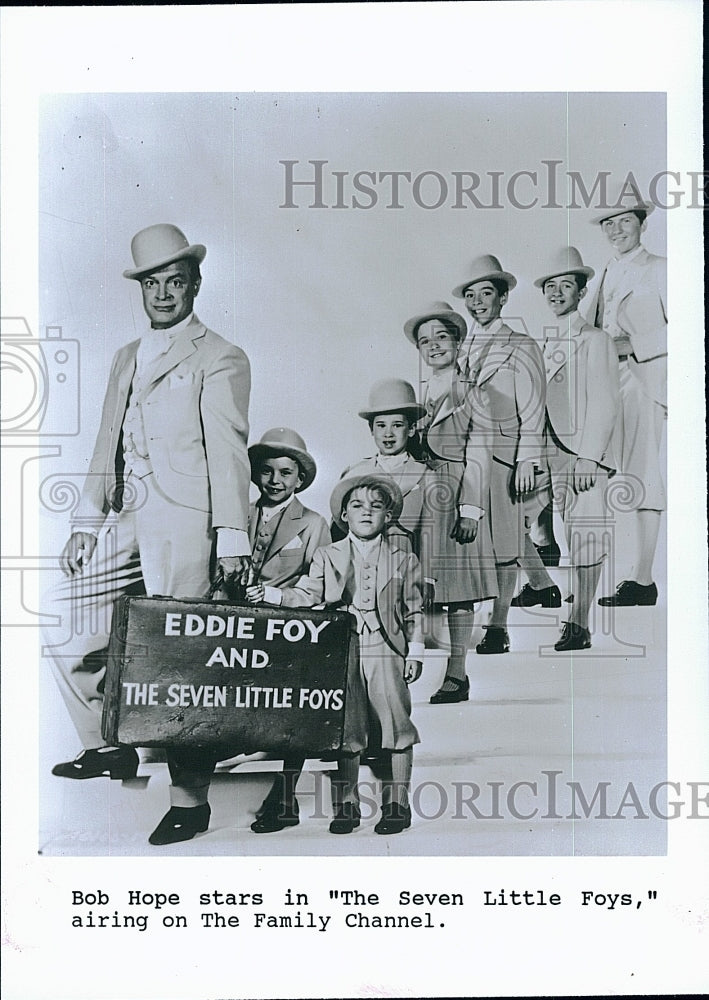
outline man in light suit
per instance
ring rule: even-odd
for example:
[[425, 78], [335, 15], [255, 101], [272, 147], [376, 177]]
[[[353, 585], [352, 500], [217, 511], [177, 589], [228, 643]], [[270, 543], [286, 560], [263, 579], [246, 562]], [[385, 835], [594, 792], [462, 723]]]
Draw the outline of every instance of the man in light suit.
[[[119, 350], [114, 358], [94, 452], [73, 523], [73, 530], [59, 561], [67, 580], [53, 594], [66, 623], [70, 613], [74, 618], [68, 640], [50, 648], [56, 678], [84, 747], [77, 759], [54, 766], [53, 773], [67, 778], [128, 777], [135, 775], [139, 757], [131, 747], [106, 747], [100, 726], [105, 666], [100, 652], [107, 644], [113, 601], [128, 589], [142, 584], [147, 593], [184, 598], [205, 598], [214, 569], [230, 582], [244, 586], [249, 572], [248, 497], [250, 470], [247, 448], [250, 369], [245, 353], [205, 327], [192, 311], [201, 283], [200, 265], [207, 252], [202, 244], [191, 245], [179, 228], [162, 223], [140, 231], [132, 240], [133, 267], [123, 273], [140, 284], [144, 310], [151, 324], [139, 338]], [[150, 838], [156, 844], [188, 839], [207, 828], [210, 813], [206, 797], [214, 762], [194, 753], [169, 753], [172, 808]]]
[[658, 595], [653, 576], [653, 565], [662, 511], [667, 504], [659, 455], [666, 417], [667, 347], [666, 259], [648, 252], [640, 242], [654, 205], [643, 200], [636, 185], [629, 180], [607, 200], [608, 207], [591, 221], [600, 225], [614, 251], [614, 257], [609, 261], [591, 294], [586, 316], [593, 325], [601, 327], [615, 340], [619, 365], [621, 405], [615, 444], [621, 472], [628, 478], [632, 489], [637, 535], [637, 551], [630, 579], [620, 581], [615, 594], [600, 599], [599, 603], [606, 606], [655, 605]]
[[[616, 470], [611, 441], [619, 410], [619, 382], [615, 347], [609, 335], [584, 321], [577, 309], [586, 292], [586, 284], [595, 272], [585, 265], [576, 247], [564, 247], [549, 261], [544, 274], [535, 281], [559, 323], [555, 336], [546, 339], [543, 352], [546, 376], [546, 461], [550, 472], [552, 496], [564, 522], [573, 571], [574, 603], [555, 650], [564, 652], [591, 647], [588, 613], [599, 582], [603, 559], [607, 556], [606, 535], [607, 514], [606, 489], [609, 476]], [[534, 545], [528, 537], [524, 565], [530, 580], [517, 599], [518, 607], [542, 603], [536, 598], [554, 586]]]
[[453, 294], [463, 299], [473, 321], [459, 355], [459, 367], [477, 387], [486, 403], [493, 437], [493, 458], [491, 476], [489, 512], [498, 583], [498, 592], [483, 641], [476, 647], [479, 654], [497, 654], [509, 652], [507, 620], [517, 577], [517, 568], [524, 554], [528, 521], [537, 515], [542, 504], [539, 498], [540, 474], [542, 465], [545, 400], [544, 366], [539, 345], [527, 334], [512, 330], [501, 317], [501, 311], [508, 299], [509, 291], [516, 286], [516, 277], [503, 270], [498, 259], [491, 255], [482, 255], [472, 262], [468, 278], [453, 290]]

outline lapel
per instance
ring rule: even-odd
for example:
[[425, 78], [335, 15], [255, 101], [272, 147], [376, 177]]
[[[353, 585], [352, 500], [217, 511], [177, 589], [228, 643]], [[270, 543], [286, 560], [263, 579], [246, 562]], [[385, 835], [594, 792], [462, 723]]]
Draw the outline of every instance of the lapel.
[[461, 408], [467, 396], [469, 386], [473, 384], [467, 376], [458, 371], [454, 374], [450, 391], [445, 393], [437, 402], [437, 408], [433, 413], [429, 429], [439, 424], [452, 414]]
[[379, 465], [376, 457], [373, 462], [373, 470], [381, 474], [389, 476], [395, 479], [401, 491], [403, 497], [406, 497], [420, 482], [426, 470], [425, 467], [420, 467], [410, 468], [414, 465], [413, 460], [410, 459], [398, 469], [392, 472], [388, 472], [383, 466]]
[[269, 556], [272, 556], [282, 549], [297, 535], [303, 526], [303, 506], [295, 495], [292, 501], [283, 513], [272, 541]]
[[207, 329], [195, 316], [189, 325], [175, 337], [167, 352], [158, 359], [148, 379], [149, 384], [153, 384], [197, 350], [197, 341], [205, 335]]
[[582, 339], [582, 334], [586, 325], [582, 318], [577, 314], [573, 321], [567, 324], [567, 329], [560, 337], [546, 340], [543, 352], [547, 383], [564, 367], [575, 354], [579, 347]]
[[396, 567], [395, 562], [395, 554], [398, 550], [393, 549], [382, 535], [377, 566], [377, 605], [381, 609], [383, 604], [380, 600], [383, 591], [392, 581]]
[[[338, 590], [339, 598], [343, 595], [351, 567], [350, 546], [349, 535], [345, 538], [328, 546], [326, 550]], [[325, 599], [330, 599], [328, 594]]]
[[127, 346], [121, 367], [117, 373], [115, 403], [115, 410], [113, 416], [113, 428], [120, 432], [127, 407], [131, 384], [134, 377], [136, 365], [136, 357], [139, 344], [138, 339]]
[[502, 327], [494, 334], [484, 355], [479, 347], [476, 352], [474, 344], [469, 357], [472, 372], [479, 366], [479, 371], [476, 384], [481, 385], [495, 375], [499, 369], [510, 357], [514, 350], [512, 339], [513, 330], [503, 323]]

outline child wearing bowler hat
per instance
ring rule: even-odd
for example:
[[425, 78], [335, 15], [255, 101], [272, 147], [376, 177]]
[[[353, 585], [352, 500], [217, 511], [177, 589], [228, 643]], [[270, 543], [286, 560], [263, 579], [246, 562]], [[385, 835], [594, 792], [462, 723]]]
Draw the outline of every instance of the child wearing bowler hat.
[[468, 701], [470, 687], [466, 672], [466, 660], [474, 624], [474, 603], [497, 596], [497, 580], [490, 532], [489, 497], [491, 442], [489, 422], [476, 386], [457, 366], [458, 353], [466, 332], [466, 320], [445, 302], [436, 302], [422, 309], [404, 324], [405, 335], [418, 350], [422, 362], [428, 370], [424, 379], [422, 441], [433, 481], [429, 504], [433, 520], [431, 554], [426, 569], [435, 580], [435, 604], [446, 608], [451, 650], [443, 683], [430, 700], [434, 705]]
[[[431, 540], [423, 535], [430, 532], [430, 515], [426, 506], [426, 497], [433, 484], [431, 474], [426, 464], [413, 457], [409, 449], [416, 437], [416, 425], [425, 413], [425, 407], [417, 402], [413, 385], [401, 379], [391, 378], [376, 382], [371, 388], [367, 407], [359, 412], [359, 416], [368, 422], [377, 450], [377, 455], [365, 458], [344, 470], [341, 478], [370, 474], [391, 476], [401, 491], [404, 503], [398, 520], [387, 527], [387, 537], [392, 544], [410, 545], [425, 567], [424, 547], [428, 552]], [[334, 540], [340, 534], [334, 521], [332, 531]]]
[[[321, 515], [303, 505], [296, 495], [312, 484], [316, 475], [316, 464], [304, 441], [293, 429], [279, 427], [266, 431], [259, 442], [249, 448], [252, 480], [259, 489], [260, 497], [249, 509], [249, 537], [252, 549], [252, 568], [245, 598], [251, 603], [274, 601], [275, 588], [290, 586], [307, 573], [315, 551], [330, 540], [328, 525]], [[272, 832], [298, 823], [298, 807], [295, 795], [295, 787], [304, 762], [301, 758], [289, 758], [251, 827], [257, 833]]]
[[[382, 790], [382, 811], [374, 832], [384, 835], [398, 834], [410, 826], [409, 792], [414, 746], [420, 739], [410, 717], [411, 703], [408, 685], [420, 676], [424, 651], [422, 613], [423, 604], [420, 562], [414, 554], [389, 542], [384, 529], [399, 518], [403, 503], [401, 492], [390, 476], [366, 475], [341, 479], [331, 496], [331, 513], [347, 537], [316, 550], [309, 572], [292, 587], [282, 589], [271, 595], [272, 603], [291, 608], [324, 605], [329, 608], [344, 608], [354, 616], [359, 640], [361, 678], [366, 692], [369, 722], [369, 750], [389, 759]], [[335, 815], [329, 827], [333, 834], [349, 834], [360, 825], [361, 813], [357, 783], [360, 753], [344, 752], [339, 755], [337, 779], [334, 784]]]
[[489, 414], [489, 425], [492, 432], [492, 456], [489, 500], [485, 505], [488, 512], [497, 573], [497, 594], [483, 640], [475, 649], [480, 654], [501, 654], [509, 651], [508, 614], [515, 590], [519, 564], [524, 555], [527, 526], [546, 504], [547, 484], [544, 475], [544, 433], [546, 381], [541, 350], [532, 337], [509, 327], [500, 314], [517, 282], [514, 275], [503, 270], [499, 260], [491, 254], [483, 254], [471, 262], [466, 279], [453, 289], [453, 294], [463, 300], [472, 322], [459, 357], [460, 368], [482, 396]]

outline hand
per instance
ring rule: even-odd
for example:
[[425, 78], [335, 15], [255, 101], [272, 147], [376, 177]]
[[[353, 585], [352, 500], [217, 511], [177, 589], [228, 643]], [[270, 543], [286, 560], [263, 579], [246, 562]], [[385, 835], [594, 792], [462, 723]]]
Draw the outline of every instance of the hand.
[[246, 587], [245, 596], [246, 602], [255, 604], [263, 602], [265, 597], [265, 587], [261, 584], [252, 584]]
[[522, 496], [534, 489], [535, 479], [535, 468], [533, 460], [528, 459], [521, 462], [517, 463], [515, 473], [515, 491], [518, 496]]
[[574, 492], [579, 493], [584, 492], [590, 489], [595, 485], [598, 467], [598, 463], [592, 460], [581, 458], [577, 458], [574, 468], [573, 477]]
[[478, 523], [474, 518], [470, 518], [459, 516], [453, 529], [449, 536], [461, 544], [465, 544], [473, 542], [476, 538], [478, 527]]
[[433, 611], [435, 594], [435, 585], [429, 581], [424, 581], [423, 590], [423, 611], [429, 614]]
[[240, 599], [249, 581], [251, 562], [251, 556], [239, 556], [237, 557], [219, 557], [217, 563], [223, 579], [223, 583], [227, 593], [236, 595], [231, 599]]
[[75, 531], [71, 535], [64, 548], [59, 560], [59, 564], [62, 571], [67, 577], [82, 573], [84, 568], [92, 558], [97, 544], [97, 536], [91, 532]]
[[422, 664], [419, 660], [407, 659], [405, 663], [404, 672], [404, 680], [407, 685], [413, 683], [420, 677], [422, 670]]

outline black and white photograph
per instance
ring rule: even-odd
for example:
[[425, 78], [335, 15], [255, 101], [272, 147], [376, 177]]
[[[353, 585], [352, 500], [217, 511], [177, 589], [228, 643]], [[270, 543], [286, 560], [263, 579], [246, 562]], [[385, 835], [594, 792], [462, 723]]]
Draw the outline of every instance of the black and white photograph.
[[[87, 39], [112, 26], [118, 47], [101, 70], [44, 77], [31, 100], [27, 245], [12, 259], [19, 218], [10, 195], [22, 158], [7, 153], [28, 102], [12, 94], [3, 146], [2, 460], [6, 502], [3, 518], [4, 785], [25, 852], [31, 900], [10, 883], [11, 938], [30, 940], [33, 908], [43, 936], [14, 950], [12, 997], [519, 995], [703, 991], [697, 939], [706, 870], [706, 563], [701, 231], [706, 194], [701, 164], [699, 62], [690, 80], [640, 74], [641, 50], [668, 4], [639, 4], [653, 17], [634, 40], [618, 4], [601, 4], [621, 20], [605, 41], [629, 69], [588, 78], [564, 50], [561, 87], [541, 65], [504, 81], [508, 15], [540, 14], [578, 12], [547, 48], [558, 55], [593, 22], [588, 4], [337, 5], [343, 31], [357, 8], [361, 40], [411, 14], [419, 30], [393, 46], [396, 64], [417, 66], [399, 82], [334, 40], [326, 66], [299, 82], [258, 62], [272, 31], [286, 48], [289, 28], [338, 23], [320, 4], [203, 10], [214, 30], [254, 29], [254, 51], [229, 73], [204, 53], [181, 73], [141, 34], [165, 28], [167, 9], [88, 10]], [[582, 935], [584, 926], [610, 963], [577, 982], [570, 962], [523, 977], [522, 967], [550, 935]], [[67, 955], [92, 950], [85, 982], [34, 978], [32, 992], [18, 992], [23, 949], [54, 956], [61, 945]], [[498, 935], [509, 935], [522, 965], [472, 984], [463, 962], [470, 934], [507, 965]], [[640, 972], [622, 936], [672, 941], [688, 965], [677, 980], [657, 953]], [[111, 984], [96, 985], [99, 963], [119, 954], [144, 956]], [[216, 961], [223, 946], [253, 951], [238, 985]], [[172, 954], [180, 943], [202, 959], [144, 971], [145, 954]], [[415, 954], [422, 932], [447, 966], [436, 971]], [[337, 968], [372, 947], [371, 967], [338, 976]], [[330, 64], [334, 51], [359, 66], [356, 84]], [[676, 4], [679, 21], [701, 25], [698, 4]], [[5, 26], [25, 38], [40, 12]], [[314, 975], [311, 963], [332, 940], [337, 950]], [[411, 954], [411, 969], [394, 971], [397, 947]], [[185, 33], [201, 14], [174, 8]], [[27, 682], [8, 677], [20, 649]], [[456, 64], [478, 52], [469, 80]], [[432, 62], [455, 68], [432, 80]], [[20, 78], [16, 58], [2, 84]], [[682, 86], [696, 104], [681, 110]]]

